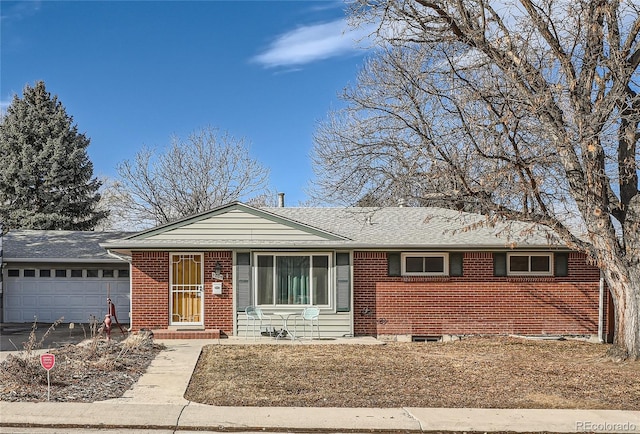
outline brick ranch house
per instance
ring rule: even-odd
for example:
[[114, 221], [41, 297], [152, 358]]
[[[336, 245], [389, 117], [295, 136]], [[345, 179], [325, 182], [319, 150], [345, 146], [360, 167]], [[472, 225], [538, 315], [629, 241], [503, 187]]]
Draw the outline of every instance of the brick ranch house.
[[111, 253], [131, 258], [131, 329], [151, 329], [165, 337], [214, 337], [220, 335], [244, 335], [247, 325], [245, 307], [259, 305], [265, 312], [298, 311], [308, 305], [320, 306], [320, 332], [323, 337], [356, 336], [367, 335], [408, 340], [432, 340], [443, 336], [479, 334], [576, 335], [608, 339], [612, 328], [610, 295], [603, 285], [598, 269], [587, 262], [585, 255], [551, 242], [550, 231], [514, 221], [498, 227], [477, 227], [483, 216], [435, 208], [394, 207], [384, 208], [256, 208], [237, 202], [100, 245]]

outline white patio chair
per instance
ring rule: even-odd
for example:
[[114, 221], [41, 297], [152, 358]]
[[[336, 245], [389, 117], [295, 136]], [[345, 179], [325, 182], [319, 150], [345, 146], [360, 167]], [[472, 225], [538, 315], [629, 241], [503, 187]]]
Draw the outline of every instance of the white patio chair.
[[245, 329], [245, 339], [247, 339], [249, 324], [249, 322], [252, 322], [252, 332], [254, 341], [256, 337], [255, 332], [256, 334], [255, 326], [258, 321], [258, 333], [261, 334], [262, 320], [268, 320], [272, 329], [272, 318], [264, 313], [260, 307], [254, 306], [248, 306], [245, 310], [247, 321]]
[[303, 338], [306, 337], [306, 329], [307, 323], [310, 323], [311, 329], [311, 339], [313, 339], [313, 326], [315, 321], [317, 333], [317, 338], [320, 339], [319, 324], [319, 320], [320, 308], [313, 306], [311, 306], [304, 309], [301, 314], [294, 317], [295, 321], [294, 323], [294, 327], [297, 327], [298, 318], [301, 318], [303, 325]]

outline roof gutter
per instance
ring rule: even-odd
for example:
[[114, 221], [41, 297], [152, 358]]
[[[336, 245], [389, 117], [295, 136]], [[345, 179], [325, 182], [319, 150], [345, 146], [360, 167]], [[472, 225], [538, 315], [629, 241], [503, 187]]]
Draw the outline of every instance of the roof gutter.
[[[573, 251], [569, 248], [561, 245], [524, 245], [513, 247], [503, 245], [485, 244], [448, 245], [444, 244], [432, 245], [409, 244], [401, 245], [392, 245], [361, 243], [298, 243], [294, 241], [290, 243], [261, 243], [207, 244], [178, 243], [174, 244], [160, 243], [153, 243], [133, 245], [101, 245], [111, 254], [112, 249], [120, 252], [170, 250], [231, 250], [246, 249], [277, 250], [308, 250], [317, 249], [354, 250], [393, 251], [411, 250], [416, 251], [422, 250], [437, 251], [517, 251]], [[130, 256], [123, 253], [118, 254], [125, 256]]]
[[112, 252], [110, 249], [106, 249], [107, 254], [110, 256], [120, 260], [121, 261], [127, 262], [131, 263], [131, 256], [121, 254]]
[[[2, 259], [4, 264], [13, 263], [70, 263], [83, 264], [106, 263], [112, 263], [117, 262], [112, 259], [108, 258], [99, 259], [91, 258], [8, 258], [6, 257]], [[124, 260], [121, 258], [117, 258], [121, 261]]]

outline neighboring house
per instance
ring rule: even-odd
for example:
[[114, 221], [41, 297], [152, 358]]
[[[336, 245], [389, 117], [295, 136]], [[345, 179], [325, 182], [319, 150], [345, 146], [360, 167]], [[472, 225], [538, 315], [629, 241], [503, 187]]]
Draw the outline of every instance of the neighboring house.
[[107, 312], [107, 296], [111, 298], [116, 307], [116, 311], [119, 322], [129, 324], [130, 298], [130, 267], [127, 261], [107, 253], [99, 244], [113, 238], [121, 238], [131, 234], [122, 232], [47, 231], [33, 230], [12, 230], [3, 236], [3, 247], [2, 264], [3, 286], [1, 301], [2, 322], [33, 322], [36, 317], [38, 322], [53, 322], [64, 316], [64, 323], [88, 323], [94, 316], [100, 323]]
[[[435, 208], [256, 208], [236, 202], [216, 209], [100, 245], [111, 252], [132, 258], [131, 321], [132, 330], [151, 329], [172, 337], [243, 335], [246, 327], [245, 307], [258, 304], [266, 312], [285, 311], [298, 312], [307, 305], [320, 306], [320, 333], [325, 337], [358, 335], [391, 336], [422, 341], [447, 335], [498, 334], [606, 336], [611, 327], [609, 295], [601, 280], [599, 270], [587, 262], [585, 255], [554, 243], [551, 231], [514, 221], [489, 228], [482, 216]], [[276, 329], [280, 318], [274, 317]]]

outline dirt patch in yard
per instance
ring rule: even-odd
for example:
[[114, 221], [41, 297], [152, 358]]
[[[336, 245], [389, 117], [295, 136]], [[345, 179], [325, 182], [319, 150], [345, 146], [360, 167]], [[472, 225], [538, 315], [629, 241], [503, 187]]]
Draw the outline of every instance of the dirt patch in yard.
[[640, 410], [640, 362], [615, 363], [605, 357], [608, 346], [577, 341], [534, 341], [515, 338], [495, 338], [472, 338], [450, 343], [391, 343], [384, 345], [213, 345], [205, 347], [186, 393], [186, 399], [205, 404], [226, 406], [371, 407], [403, 407], [546, 408], [619, 409]]

